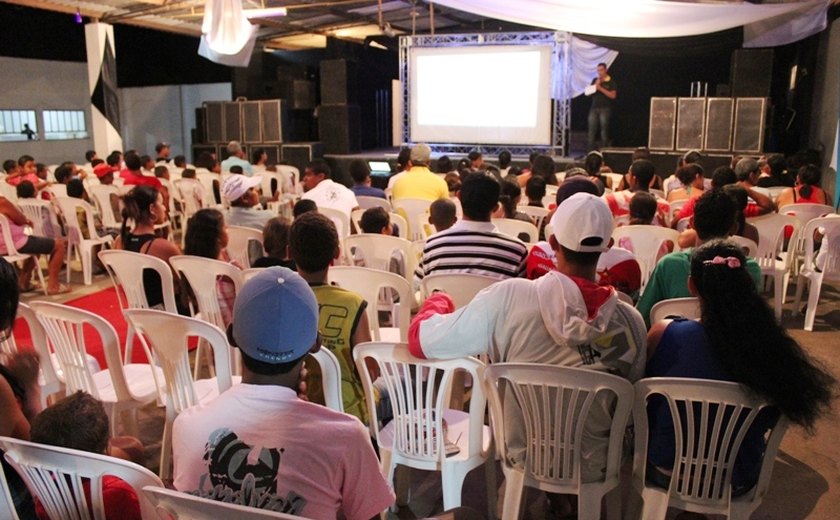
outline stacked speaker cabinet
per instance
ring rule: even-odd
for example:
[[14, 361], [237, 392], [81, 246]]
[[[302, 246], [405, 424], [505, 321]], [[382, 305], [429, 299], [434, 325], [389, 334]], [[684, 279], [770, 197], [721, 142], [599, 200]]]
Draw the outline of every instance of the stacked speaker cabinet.
[[733, 151], [748, 153], [758, 153], [762, 151], [762, 146], [764, 133], [767, 98], [761, 97], [757, 98], [738, 98], [735, 105]]
[[734, 107], [733, 98], [708, 98], [706, 112], [706, 129], [703, 149], [710, 151], [727, 151], [731, 150], [732, 134], [732, 126], [734, 111]]
[[652, 98], [651, 102], [649, 132], [649, 148], [655, 150], [673, 150], [675, 137], [677, 98]]
[[281, 148], [281, 157], [282, 161], [297, 168], [302, 175], [305, 168], [312, 160], [323, 156], [323, 148], [321, 142], [310, 142], [306, 143], [283, 144]]
[[358, 151], [361, 147], [360, 110], [357, 100], [357, 91], [356, 68], [355, 63], [342, 59], [321, 61], [320, 68], [321, 104], [318, 110], [318, 121], [319, 137], [326, 153], [339, 154]]
[[676, 150], [682, 150], [701, 149], [703, 146], [703, 139], [705, 128], [706, 98], [679, 98], [678, 105], [678, 112], [676, 140]]
[[206, 137], [206, 142], [218, 144], [225, 142], [224, 135], [224, 106], [226, 102], [221, 101], [215, 102], [203, 102], [204, 116], [204, 120], [206, 127], [204, 134]]

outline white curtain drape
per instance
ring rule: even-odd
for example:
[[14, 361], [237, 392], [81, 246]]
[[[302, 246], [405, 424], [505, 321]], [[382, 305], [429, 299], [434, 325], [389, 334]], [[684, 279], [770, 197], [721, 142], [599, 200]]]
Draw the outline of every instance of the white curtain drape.
[[247, 67], [255, 44], [257, 32], [257, 26], [251, 24], [244, 14], [242, 9], [241, 0], [206, 0], [204, 17], [202, 25], [202, 35], [198, 54], [214, 62], [230, 66]]
[[609, 68], [618, 55], [619, 52], [605, 48], [600, 47], [593, 43], [574, 37], [572, 37], [570, 46], [571, 82], [571, 97], [575, 97], [583, 93], [584, 89], [589, 86], [592, 80], [596, 75], [597, 63], [605, 63]]
[[817, 33], [826, 28], [827, 24], [827, 16], [828, 2], [810, 2], [811, 7], [805, 8], [772, 18], [747, 25], [744, 29], [744, 47], [771, 47], [789, 44]]
[[727, 3], [694, 3], [653, 0], [435, 0], [440, 5], [492, 18], [560, 31], [603, 36], [637, 38], [673, 37], [688, 36], [711, 33], [764, 21], [778, 25], [785, 24], [788, 20], [781, 15], [791, 15], [795, 18], [804, 17], [813, 17], [812, 10], [819, 6], [823, 7], [823, 19], [829, 0], [807, 0], [795, 3], [773, 4]]

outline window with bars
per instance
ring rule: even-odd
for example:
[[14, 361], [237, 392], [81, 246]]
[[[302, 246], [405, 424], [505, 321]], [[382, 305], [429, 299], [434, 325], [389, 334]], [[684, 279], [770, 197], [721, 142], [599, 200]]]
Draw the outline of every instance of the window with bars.
[[44, 125], [44, 136], [46, 140], [56, 140], [79, 139], [88, 138], [88, 133], [86, 128], [85, 115], [83, 110], [45, 110], [42, 112]]
[[38, 139], [38, 128], [35, 111], [22, 109], [0, 109], [0, 142], [5, 141], [19, 141], [34, 140]]

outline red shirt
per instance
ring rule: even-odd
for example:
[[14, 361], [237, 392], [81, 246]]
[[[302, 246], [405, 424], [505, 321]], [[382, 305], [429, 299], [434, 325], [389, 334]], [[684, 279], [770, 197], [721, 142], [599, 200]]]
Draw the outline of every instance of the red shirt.
[[156, 177], [145, 176], [137, 172], [126, 169], [120, 172], [120, 177], [124, 179], [124, 185], [144, 185], [153, 187], [159, 190], [161, 189], [162, 185]]
[[[141, 515], [139, 501], [136, 493], [132, 487], [124, 481], [114, 476], [104, 475], [102, 482], [102, 490], [105, 518], [109, 520], [141, 520]], [[43, 506], [36, 497], [35, 503], [36, 515], [39, 520], [51, 520]], [[85, 497], [88, 504], [92, 504], [89, 481], [84, 481], [83, 485]]]

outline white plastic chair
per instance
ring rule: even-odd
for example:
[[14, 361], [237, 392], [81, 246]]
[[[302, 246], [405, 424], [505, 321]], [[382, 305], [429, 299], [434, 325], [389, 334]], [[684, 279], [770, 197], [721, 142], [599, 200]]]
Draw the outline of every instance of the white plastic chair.
[[[222, 261], [189, 255], [172, 256], [169, 261], [176, 273], [185, 278], [194, 294], [198, 308], [197, 317], [216, 326], [222, 330], [226, 330], [228, 324], [224, 321], [218, 301], [216, 280], [221, 277], [228, 277], [234, 285], [235, 294], [239, 294], [242, 285], [241, 270], [232, 264]], [[241, 375], [241, 359], [238, 348], [229, 350], [231, 372], [236, 375]], [[205, 350], [204, 342], [199, 342], [193, 376], [197, 379], [200, 366], [201, 354]], [[214, 364], [208, 357], [208, 364], [212, 376]]]
[[248, 268], [241, 271], [242, 282], [243, 284], [264, 270], [266, 268]]
[[48, 295], [48, 288], [45, 282], [42, 270], [37, 255], [19, 253], [15, 247], [11, 234], [10, 221], [5, 215], [0, 214], [0, 239], [2, 239], [5, 245], [6, 254], [1, 256], [9, 263], [15, 263], [19, 261], [25, 261], [31, 257], [35, 262], [35, 269], [44, 294]]
[[[111, 248], [115, 239], [109, 235], [98, 237], [93, 216], [94, 210], [85, 200], [68, 197], [60, 197], [55, 200], [59, 206], [64, 219], [67, 230], [67, 243], [68, 247], [67, 256], [67, 282], [70, 283], [72, 253], [74, 249], [78, 252], [81, 261], [85, 285], [91, 285], [92, 281], [93, 258], [92, 254], [94, 247]], [[77, 216], [77, 209], [83, 210], [88, 232], [88, 238], [84, 238]]]
[[466, 273], [447, 273], [445, 274], [434, 274], [425, 276], [421, 282], [421, 294], [423, 299], [428, 298], [431, 294], [437, 290], [445, 292], [452, 298], [456, 308], [460, 308], [468, 304], [480, 291], [498, 281], [499, 279], [481, 275]]
[[146, 498], [154, 505], [157, 515], [148, 519], [158, 518], [162, 520], [193, 520], [213, 518], [224, 519], [251, 520], [307, 520], [303, 517], [297, 516], [267, 510], [254, 507], [218, 501], [172, 490], [161, 487], [147, 486], [142, 489]]
[[[778, 210], [780, 214], [795, 216], [800, 222], [802, 227], [806, 226], [813, 219], [827, 216], [835, 214], [834, 208], [829, 205], [805, 203], [795, 203], [783, 207]], [[800, 232], [791, 237], [793, 244], [789, 246], [789, 250], [794, 255], [792, 259], [792, 273], [795, 278], [798, 274], [799, 270], [804, 254], [805, 242], [804, 233]]]
[[[475, 381], [480, 380], [480, 371], [485, 365], [473, 357], [438, 361], [414, 358], [409, 352], [406, 344], [380, 343], [364, 343], [354, 347], [353, 354], [357, 369], [361, 377], [371, 417], [371, 423], [380, 452], [382, 470], [388, 482], [392, 482], [397, 464], [429, 471], [442, 471], [443, 505], [445, 510], [460, 506], [463, 481], [468, 472], [484, 463], [490, 454], [491, 431], [484, 423], [486, 403], [483, 390], [480, 385], [473, 385], [468, 413], [447, 408], [453, 389], [453, 377], [458, 373], [467, 373]], [[367, 368], [366, 358], [375, 361], [388, 392], [393, 409], [393, 420], [380, 430], [374, 426], [378, 424], [373, 382]], [[458, 452], [447, 456], [447, 447], [457, 446]], [[444, 418], [449, 430], [443, 428]]]
[[360, 208], [364, 210], [369, 209], [375, 207], [382, 207], [386, 209], [389, 213], [392, 212], [392, 205], [387, 199], [378, 197], [368, 196], [361, 196], [357, 195], [356, 198]]
[[[74, 519], [94, 518], [98, 520], [105, 518], [105, 507], [102, 492], [102, 478], [107, 475], [119, 478], [133, 488], [137, 496], [143, 518], [153, 518], [155, 514], [154, 507], [141, 491], [146, 486], [163, 486], [162, 481], [149, 470], [137, 464], [109, 456], [64, 448], [39, 444], [7, 437], [0, 437], [0, 447], [5, 453], [6, 459], [26, 483], [28, 488], [39, 500], [49, 518]], [[90, 502], [81, 498], [86, 495], [85, 488], [89, 488]]]
[[[66, 393], [59, 374], [61, 373], [57, 358], [51, 353], [44, 328], [38, 320], [36, 314], [31, 307], [23, 303], [19, 303], [18, 307], [17, 318], [26, 321], [33, 347], [39, 359], [39, 367], [38, 384], [41, 390], [40, 402], [42, 409], [47, 407], [49, 397], [55, 394], [62, 396]], [[87, 363], [90, 367], [90, 357]]]
[[[725, 515], [734, 519], [748, 519], [758, 506], [768, 490], [772, 469], [778, 448], [789, 422], [784, 416], [780, 417], [768, 438], [759, 477], [755, 486], [742, 496], [731, 497], [731, 479], [733, 465], [744, 437], [759, 412], [770, 405], [753, 397], [737, 383], [683, 378], [650, 378], [636, 382], [634, 407], [635, 443], [633, 478], [634, 489], [641, 494], [643, 502], [642, 518], [649, 520], [665, 519], [668, 506], [697, 513]], [[668, 490], [646, 483], [646, 475], [648, 460], [648, 432], [647, 401], [653, 394], [667, 399], [676, 433], [673, 473]]]
[[670, 226], [674, 221], [674, 219], [681, 209], [688, 203], [690, 199], [686, 198], [681, 200], [674, 201], [669, 204], [669, 209], [667, 217], [666, 224]]
[[[96, 314], [65, 305], [36, 301], [31, 304], [54, 349], [61, 367], [68, 393], [82, 390], [102, 401], [110, 420], [111, 434], [116, 435], [116, 421], [122, 411], [131, 411], [131, 419], [126, 427], [129, 433], [136, 436], [136, 409], [156, 400], [164, 384], [163, 373], [159, 367], [148, 364], [123, 364], [120, 355], [117, 333], [109, 323]], [[86, 324], [96, 332], [101, 343], [108, 368], [95, 373], [89, 368], [84, 333]]]
[[[106, 228], [117, 229], [121, 227], [122, 222], [115, 217], [111, 203], [111, 195], [119, 196], [119, 189], [114, 185], [106, 185], [100, 184], [89, 187], [88, 192], [94, 201], [102, 220], [103, 224]], [[174, 189], [170, 191], [170, 198], [174, 199], [178, 197]]]
[[343, 240], [350, 235], [351, 229], [351, 223], [349, 215], [340, 210], [334, 209], [333, 208], [319, 207], [318, 212], [328, 217], [335, 224], [339, 239]]
[[790, 243], [792, 247], [802, 225], [796, 216], [772, 213], [747, 220], [758, 229], [760, 239], [755, 257], [760, 267], [762, 274], [773, 278], [775, 315], [777, 320], [781, 320], [790, 276], [790, 268], [793, 256], [791, 246], [786, 252], [784, 248], [784, 228], [790, 225], [793, 229]]
[[55, 183], [43, 189], [51, 194], [54, 198], [61, 197], [67, 197], [67, 188], [65, 184]]
[[679, 232], [669, 228], [653, 225], [630, 225], [615, 228], [612, 235], [617, 244], [621, 238], [627, 237], [631, 242], [633, 253], [641, 262], [642, 269], [641, 285], [643, 290], [658, 261], [662, 244], [669, 242], [673, 244], [673, 252], [681, 250], [678, 244]]
[[26, 217], [33, 223], [32, 230], [32, 235], [51, 238], [55, 238], [61, 236], [61, 229], [55, 207], [49, 202], [41, 199], [32, 198], [18, 199], [17, 206]]
[[[166, 386], [166, 411], [162, 442], [159, 475], [164, 479], [171, 477], [172, 424], [179, 413], [192, 406], [209, 403], [233, 385], [229, 364], [229, 347], [225, 334], [217, 327], [201, 320], [156, 310], [142, 309], [129, 309], [124, 311], [125, 319], [135, 331], [143, 346], [152, 351], [163, 373]], [[213, 350], [216, 377], [210, 379], [194, 380], [190, 372], [188, 352], [190, 338], [197, 338], [208, 343]]]
[[522, 241], [530, 244], [535, 244], [539, 239], [539, 228], [532, 223], [523, 220], [502, 218], [498, 219], [493, 218], [492, 222], [500, 232], [514, 238], [521, 239], [520, 234], [528, 235], [528, 239]]
[[[805, 330], [812, 331], [822, 286], [825, 280], [835, 281], [840, 279], [840, 218], [835, 216], [812, 219], [804, 228], [801, 234], [805, 237], [804, 260], [798, 276], [797, 286], [794, 309], [799, 309], [806, 280], [809, 288], [809, 294], [804, 325]], [[817, 254], [813, 238], [814, 232], [819, 229], [823, 232], [824, 261], [821, 261], [821, 269], [816, 264]]]
[[758, 250], [758, 244], [754, 241], [748, 238], [738, 235], [730, 235], [727, 239], [739, 246], [747, 257], [753, 257], [757, 254]]
[[[398, 238], [407, 239], [408, 235], [408, 223], [402, 215], [391, 211], [389, 215], [391, 225], [396, 225], [398, 229], [398, 234], [396, 235]], [[350, 217], [351, 220], [355, 228], [357, 234], [363, 233], [361, 225], [361, 219], [366, 209], [359, 208], [352, 211]]]
[[408, 233], [408, 238], [413, 241], [424, 238], [417, 224], [419, 223], [422, 215], [422, 222], [427, 221], [430, 207], [432, 201], [421, 199], [404, 198], [391, 201], [395, 212], [404, 217], [409, 226]]
[[694, 297], [685, 297], [681, 298], [674, 298], [662, 300], [658, 302], [651, 308], [650, 315], [650, 324], [655, 323], [670, 316], [680, 316], [687, 319], [696, 320], [700, 318], [700, 303], [698, 298]]
[[[149, 270], [157, 273], [161, 283], [161, 289], [163, 297], [163, 311], [178, 314], [174, 290], [174, 282], [172, 270], [166, 262], [151, 255], [122, 250], [103, 250], [98, 253], [98, 257], [108, 272], [115, 287], [119, 304], [122, 311], [135, 308], [142, 309], [150, 308], [146, 295], [144, 280], [144, 271]], [[130, 362], [133, 348], [133, 328], [128, 326], [124, 357], [124, 363]]]
[[253, 228], [227, 225], [228, 243], [227, 250], [231, 260], [237, 262], [244, 268], [250, 268], [251, 264], [251, 257], [249, 252], [253, 246], [256, 251], [257, 247], [253, 244], [258, 243], [259, 250], [263, 251], [263, 236], [261, 231]]
[[[412, 298], [410, 284], [406, 279], [396, 274], [380, 270], [363, 267], [338, 266], [329, 269], [329, 279], [343, 288], [356, 293], [363, 297], [367, 302], [366, 312], [371, 329], [373, 340], [378, 341], [404, 342], [408, 340], [408, 330]], [[396, 327], [379, 327], [377, 302], [384, 289], [392, 289], [398, 292], [400, 302], [393, 306], [393, 321]]]
[[[625, 379], [609, 374], [577, 368], [524, 363], [502, 363], [488, 366], [484, 372], [484, 384], [489, 401], [497, 454], [502, 463], [506, 485], [502, 515], [503, 520], [519, 519], [525, 485], [549, 492], [578, 495], [578, 519], [601, 520], [601, 499], [607, 496], [607, 518], [620, 519], [621, 496], [619, 487], [622, 448], [625, 430], [632, 408], [634, 394], [632, 385]], [[592, 436], [604, 436], [602, 432], [593, 432], [587, 426], [591, 411], [601, 409], [606, 402], [612, 412], [607, 449], [604, 479], [593, 482], [584, 482], [581, 468], [582, 448]], [[524, 451], [524, 461], [515, 461], [511, 449]]]
[[389, 271], [392, 258], [397, 258], [401, 260], [401, 265], [405, 279], [410, 280], [416, 265], [412, 251], [412, 243], [402, 238], [379, 234], [363, 233], [348, 236], [344, 241], [345, 251], [347, 255], [347, 260], [350, 265], [354, 265], [354, 260], [361, 257], [364, 261], [364, 267], [385, 271]]
[[1, 196], [7, 199], [11, 202], [17, 204], [18, 200], [16, 189], [16, 187], [9, 184], [5, 181], [5, 175], [4, 178], [0, 178], [0, 196]]
[[551, 211], [543, 207], [533, 206], [521, 205], [517, 206], [517, 210], [527, 215], [531, 218], [538, 229], [541, 229], [543, 221], [547, 218]]
[[332, 409], [340, 412], [344, 412], [342, 391], [341, 386], [341, 370], [339, 362], [335, 355], [326, 348], [322, 346], [318, 352], [309, 354], [319, 365], [321, 373], [321, 380], [324, 398], [325, 406]]
[[[0, 517], [9, 520], [20, 520], [14, 505], [14, 501], [10, 491], [2, 465], [0, 465]], [[4, 183], [3, 179], [0, 179], [0, 182]]]
[[[204, 191], [203, 207], [216, 207], [222, 203], [215, 198], [214, 186], [216, 182], [219, 184], [219, 190], [221, 192], [222, 176], [208, 171], [199, 169], [196, 173], [195, 179], [200, 183]], [[181, 185], [183, 188], [183, 183]]]

